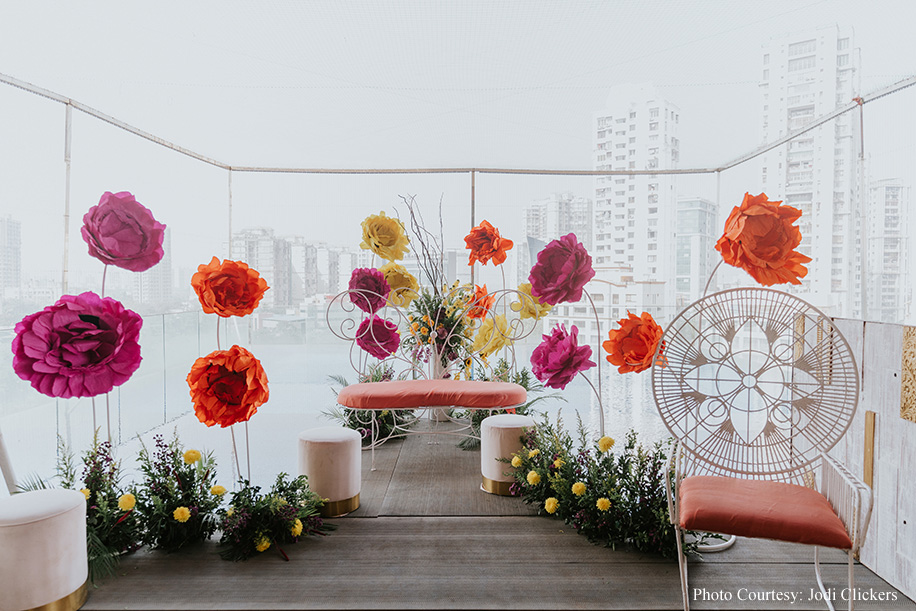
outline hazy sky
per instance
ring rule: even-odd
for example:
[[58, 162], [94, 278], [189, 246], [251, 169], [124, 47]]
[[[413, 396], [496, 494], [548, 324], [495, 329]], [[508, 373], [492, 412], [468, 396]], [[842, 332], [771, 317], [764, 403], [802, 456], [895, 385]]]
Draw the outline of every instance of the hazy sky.
[[[68, 96], [173, 142], [229, 164], [323, 168], [480, 167], [591, 169], [592, 165], [592, 116], [604, 106], [611, 85], [651, 80], [681, 109], [681, 167], [716, 165], [760, 145], [758, 89], [761, 44], [770, 36], [831, 24], [855, 27], [855, 44], [862, 49], [861, 89], [866, 92], [916, 73], [916, 39], [911, 32], [916, 3], [908, 1], [696, 1], [505, 2], [370, 1], [356, 2], [0, 2], [0, 72]], [[173, 230], [175, 265], [197, 265], [224, 246], [229, 225], [226, 173], [142, 142], [78, 112], [74, 113], [71, 235], [73, 268], [92, 267], [78, 236], [79, 219], [104, 190], [130, 190]], [[357, 246], [358, 221], [367, 213], [392, 208], [399, 193], [415, 193], [430, 206], [443, 198], [458, 244], [467, 227], [468, 178], [462, 175], [363, 177], [258, 176], [234, 174], [232, 226], [273, 225], [283, 232]], [[0, 213], [22, 219], [26, 268], [43, 269], [61, 265], [63, 194], [63, 106], [0, 84]], [[478, 177], [478, 217], [519, 227], [520, 209], [536, 197], [571, 188], [589, 197], [591, 179]], [[867, 144], [883, 147], [889, 162], [911, 169], [914, 153], [913, 92], [909, 92], [871, 113]], [[735, 173], [723, 198], [729, 201], [754, 188], [751, 169]], [[688, 177], [678, 185], [683, 192], [714, 192], [714, 180]], [[893, 111], [908, 120], [881, 127], [882, 115]]]

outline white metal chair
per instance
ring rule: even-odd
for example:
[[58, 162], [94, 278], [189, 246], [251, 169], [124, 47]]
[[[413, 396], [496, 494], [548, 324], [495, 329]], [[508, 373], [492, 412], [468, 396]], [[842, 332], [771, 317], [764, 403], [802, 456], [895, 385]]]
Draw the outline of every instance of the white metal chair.
[[815, 544], [815, 575], [829, 609], [834, 609], [823, 582], [818, 561], [818, 545], [843, 549], [848, 553], [849, 588], [854, 584], [853, 558], [864, 540], [872, 508], [872, 491], [827, 453], [848, 429], [855, 412], [859, 393], [858, 371], [849, 344], [827, 316], [797, 297], [772, 289], [742, 288], [711, 294], [686, 307], [668, 326], [659, 348], [665, 364], [652, 367], [653, 394], [662, 419], [677, 441], [668, 473], [674, 473], [674, 482], [666, 481], [671, 521], [676, 527], [680, 576], [685, 610], [689, 608], [686, 559], [682, 547], [684, 531], [692, 530]]

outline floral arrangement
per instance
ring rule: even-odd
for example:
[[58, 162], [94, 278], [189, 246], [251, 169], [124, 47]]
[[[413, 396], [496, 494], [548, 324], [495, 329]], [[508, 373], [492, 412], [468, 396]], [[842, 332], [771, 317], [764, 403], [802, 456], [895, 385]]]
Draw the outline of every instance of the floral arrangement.
[[218, 526], [217, 510], [226, 491], [223, 486], [216, 484], [216, 466], [212, 453], [203, 454], [195, 449], [184, 450], [176, 435], [171, 442], [166, 443], [161, 435], [155, 435], [154, 440], [155, 449], [151, 453], [144, 444], [138, 455], [142, 480], [133, 493], [136, 500], [136, 509], [145, 528], [143, 543], [151, 548], [171, 552], [210, 538]]
[[253, 486], [247, 481], [243, 481], [240, 489], [232, 495], [228, 508], [220, 512], [220, 529], [222, 533], [220, 543], [223, 548], [220, 554], [223, 559], [237, 561], [244, 560], [275, 547], [285, 560], [290, 560], [281, 546], [292, 543], [310, 535], [323, 534], [332, 528], [323, 523], [318, 511], [323, 505], [322, 499], [308, 488], [307, 478], [303, 475], [289, 481], [285, 473], [280, 473], [267, 494], [261, 494], [259, 487]]

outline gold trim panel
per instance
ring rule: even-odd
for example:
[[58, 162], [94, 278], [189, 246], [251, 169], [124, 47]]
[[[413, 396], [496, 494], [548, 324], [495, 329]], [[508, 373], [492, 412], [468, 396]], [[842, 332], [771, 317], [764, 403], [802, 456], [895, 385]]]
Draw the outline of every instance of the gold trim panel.
[[28, 610], [29, 611], [76, 611], [85, 604], [88, 596], [88, 580], [70, 594], [50, 603]]
[[340, 517], [358, 509], [360, 505], [359, 498], [359, 492], [356, 495], [348, 499], [330, 502], [325, 503], [320, 509], [320, 515], [323, 517]]
[[900, 414], [902, 418], [909, 421], [916, 422], [916, 327], [905, 326], [903, 330], [902, 355], [901, 369], [902, 373], [901, 388], [901, 401]]
[[509, 481], [499, 481], [493, 480], [482, 475], [482, 482], [481, 489], [488, 493], [503, 496], [512, 496], [510, 492], [510, 487], [515, 482]]

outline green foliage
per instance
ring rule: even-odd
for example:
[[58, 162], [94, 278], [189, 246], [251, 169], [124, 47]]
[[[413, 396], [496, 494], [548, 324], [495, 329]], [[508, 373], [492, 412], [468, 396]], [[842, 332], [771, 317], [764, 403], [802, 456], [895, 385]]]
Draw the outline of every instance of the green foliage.
[[309, 489], [307, 479], [305, 475], [289, 480], [286, 473], [280, 473], [267, 495], [260, 494], [260, 488], [244, 480], [240, 482], [242, 488], [232, 496], [229, 509], [220, 511], [222, 536], [220, 543], [224, 549], [219, 554], [226, 560], [241, 561], [275, 546], [284, 559], [289, 560], [280, 545], [297, 542], [300, 538], [315, 534], [320, 534], [332, 528], [323, 523], [318, 511], [323, 504], [322, 499]]
[[[220, 495], [210, 491], [216, 479], [215, 462], [211, 452], [203, 455], [191, 463], [184, 458], [188, 453], [183, 451], [176, 434], [171, 442], [165, 443], [161, 435], [154, 436], [155, 448], [152, 454], [144, 445], [141, 449], [138, 458], [143, 479], [135, 493], [137, 501], [137, 510], [145, 528], [143, 542], [153, 549], [175, 551], [186, 545], [209, 539], [217, 528], [217, 510], [221, 501]], [[178, 520], [184, 513], [186, 509], [189, 515], [185, 521]]]
[[[391, 437], [402, 437], [404, 433], [394, 434], [394, 426], [404, 427], [414, 419], [414, 410], [358, 410], [335, 407], [321, 412], [326, 416], [341, 423], [341, 425], [359, 432], [362, 437], [362, 445], [369, 445], [372, 440], [372, 433], [373, 421], [377, 431], [377, 439], [385, 440]], [[359, 383], [387, 381], [393, 379], [393, 369], [389, 366], [380, 364], [370, 368], [368, 374], [360, 375]], [[328, 378], [342, 389], [350, 384], [345, 377], [338, 375], [332, 375]], [[339, 389], [333, 388], [335, 395], [339, 393]]]

